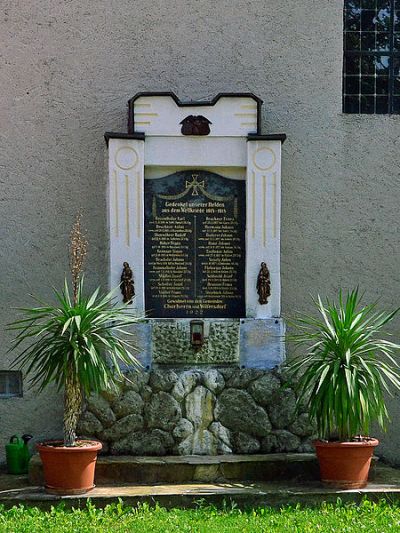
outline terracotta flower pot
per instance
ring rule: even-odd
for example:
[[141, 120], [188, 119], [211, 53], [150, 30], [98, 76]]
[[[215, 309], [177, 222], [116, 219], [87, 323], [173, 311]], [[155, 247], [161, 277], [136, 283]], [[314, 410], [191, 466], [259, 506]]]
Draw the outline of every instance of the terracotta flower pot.
[[82, 494], [91, 490], [94, 488], [94, 477], [97, 454], [102, 447], [100, 442], [93, 441], [77, 440], [78, 446], [70, 447], [65, 447], [61, 441], [50, 441], [38, 444], [37, 446], [43, 466], [45, 483], [45, 489], [48, 493], [70, 495]]
[[358, 442], [331, 442], [315, 441], [314, 443], [320, 467], [321, 479], [322, 483], [328, 486], [345, 489], [352, 489], [366, 487], [372, 457], [375, 447], [380, 443], [376, 438]]

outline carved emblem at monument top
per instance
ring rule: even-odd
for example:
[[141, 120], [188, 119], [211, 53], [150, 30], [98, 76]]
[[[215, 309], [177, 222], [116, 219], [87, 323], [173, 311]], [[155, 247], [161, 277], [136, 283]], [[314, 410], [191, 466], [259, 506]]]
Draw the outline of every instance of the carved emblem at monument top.
[[180, 122], [181, 126], [182, 124], [181, 133], [184, 135], [198, 135], [198, 136], [210, 134], [210, 124], [213, 124], [205, 117], [200, 115], [198, 116], [190, 115]]

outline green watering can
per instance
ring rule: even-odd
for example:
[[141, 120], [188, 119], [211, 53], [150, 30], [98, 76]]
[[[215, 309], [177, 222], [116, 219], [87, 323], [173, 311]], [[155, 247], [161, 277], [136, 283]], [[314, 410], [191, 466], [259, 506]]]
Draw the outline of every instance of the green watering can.
[[28, 472], [28, 468], [31, 455], [28, 446], [29, 439], [32, 439], [32, 435], [24, 434], [21, 438], [14, 434], [10, 439], [10, 442], [5, 446], [6, 452], [6, 457], [8, 473], [13, 474], [24, 474]]

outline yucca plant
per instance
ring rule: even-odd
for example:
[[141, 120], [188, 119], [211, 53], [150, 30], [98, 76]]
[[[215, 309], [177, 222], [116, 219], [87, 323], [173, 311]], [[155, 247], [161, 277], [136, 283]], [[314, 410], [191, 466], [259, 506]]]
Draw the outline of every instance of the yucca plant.
[[377, 421], [380, 427], [384, 430], [389, 417], [384, 396], [385, 392], [391, 394], [391, 388], [400, 389], [399, 365], [393, 356], [400, 349], [400, 345], [381, 338], [383, 327], [393, 319], [398, 309], [390, 313], [377, 311], [375, 304], [362, 306], [358, 288], [344, 296], [340, 292], [338, 302], [332, 302], [327, 298], [324, 304], [319, 296], [314, 302], [320, 316], [316, 317], [302, 315], [293, 322], [295, 332], [289, 339], [303, 352], [294, 357], [288, 364], [288, 371], [294, 382], [298, 392], [298, 404], [303, 404], [308, 410], [311, 420], [315, 422], [319, 437], [324, 440], [335, 439], [346, 441], [369, 435], [371, 423]]
[[22, 349], [12, 366], [27, 370], [27, 375], [32, 375], [31, 384], [37, 386], [41, 392], [49, 383], [54, 383], [60, 391], [64, 388], [64, 446], [74, 446], [76, 442], [76, 429], [82, 405], [83, 394], [95, 393], [114, 387], [116, 382], [124, 377], [120, 369], [120, 363], [130, 366], [139, 364], [133, 352], [138, 350], [127, 341], [132, 333], [125, 328], [141, 320], [127, 311], [127, 305], [120, 305], [115, 302], [114, 293], [102, 294], [98, 288], [89, 296], [85, 296], [82, 274], [87, 245], [80, 226], [79, 216], [71, 233], [70, 250], [72, 285], [70, 290], [66, 279], [63, 291], [55, 291], [56, 305], [46, 304], [34, 298], [41, 305], [31, 308], [20, 308], [21, 317], [9, 325], [9, 329], [17, 333], [16, 337], [11, 346], [10, 351]]

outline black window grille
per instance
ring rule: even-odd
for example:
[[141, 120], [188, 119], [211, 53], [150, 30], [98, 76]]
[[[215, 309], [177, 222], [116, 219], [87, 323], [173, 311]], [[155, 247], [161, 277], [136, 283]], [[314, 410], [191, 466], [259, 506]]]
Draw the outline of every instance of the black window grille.
[[343, 109], [344, 113], [387, 114], [400, 114], [400, 0], [345, 0], [344, 7], [344, 54], [343, 77]]

